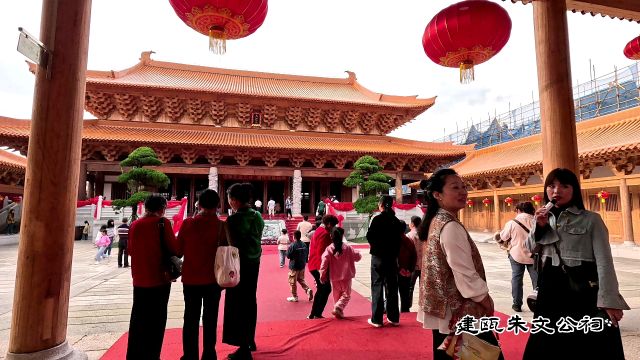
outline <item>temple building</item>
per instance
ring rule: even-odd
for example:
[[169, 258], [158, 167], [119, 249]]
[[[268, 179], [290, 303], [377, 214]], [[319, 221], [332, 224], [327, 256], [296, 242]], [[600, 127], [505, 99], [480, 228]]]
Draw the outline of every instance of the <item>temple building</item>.
[[[640, 165], [640, 106], [630, 109], [584, 121], [576, 124], [580, 178], [585, 208], [600, 214], [607, 226], [612, 244], [640, 245]], [[543, 205], [543, 187], [542, 140], [540, 134], [493, 146], [467, 152], [465, 159], [453, 166], [468, 184], [469, 196], [468, 206], [462, 211], [461, 218], [468, 230], [494, 232], [503, 228], [506, 222], [515, 217], [514, 207], [518, 202], [530, 201], [538, 207]], [[412, 183], [412, 187], [417, 188], [419, 183]]]
[[[423, 178], [423, 174], [461, 157], [472, 147], [407, 140], [386, 136], [389, 132], [410, 121], [434, 105], [435, 98], [421, 99], [414, 96], [397, 96], [375, 93], [358, 84], [354, 73], [348, 72], [348, 77], [339, 79], [275, 74], [213, 68], [151, 60], [151, 52], [143, 52], [139, 64], [121, 71], [87, 71], [85, 109], [98, 119], [83, 121], [79, 199], [102, 195], [108, 200], [127, 197], [126, 185], [116, 181], [122, 170], [118, 163], [139, 145], [153, 148], [164, 165], [157, 167], [171, 178], [170, 186], [160, 191], [168, 197], [188, 197], [192, 206], [199, 192], [209, 187], [222, 192], [235, 182], [251, 182], [256, 190], [256, 197], [266, 204], [270, 197], [283, 206], [285, 197], [292, 196], [294, 214], [312, 214], [320, 198], [332, 195], [344, 202], [355, 201], [357, 193], [341, 184], [361, 155], [371, 155], [379, 159], [387, 174], [395, 178], [396, 193], [401, 196], [401, 185]], [[0, 118], [0, 144], [27, 153], [30, 121]]]

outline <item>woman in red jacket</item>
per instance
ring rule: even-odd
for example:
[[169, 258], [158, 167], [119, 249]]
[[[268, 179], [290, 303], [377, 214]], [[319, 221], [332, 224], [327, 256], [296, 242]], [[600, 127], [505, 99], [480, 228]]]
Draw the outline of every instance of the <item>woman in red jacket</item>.
[[326, 305], [329, 296], [331, 292], [331, 284], [328, 282], [323, 284], [320, 280], [320, 275], [321, 257], [327, 247], [333, 242], [330, 235], [332, 230], [338, 223], [338, 219], [333, 215], [325, 215], [322, 219], [323, 226], [320, 226], [315, 232], [311, 240], [310, 247], [309, 260], [307, 266], [316, 283], [317, 289], [314, 299], [311, 312], [307, 319], [323, 318], [322, 314]]
[[219, 219], [216, 213], [220, 200], [218, 193], [211, 189], [205, 189], [198, 198], [198, 214], [194, 217], [185, 219], [181, 227], [178, 237], [184, 259], [182, 276], [183, 290], [185, 305], [182, 337], [183, 355], [181, 360], [199, 360], [199, 329], [200, 317], [202, 308], [203, 345], [202, 360], [216, 359], [216, 337], [219, 303], [221, 295], [221, 287], [217, 284], [215, 276], [215, 261], [218, 244], [227, 245], [225, 223]]
[[127, 249], [131, 259], [131, 270], [133, 281], [133, 301], [128, 338], [127, 359], [159, 359], [163, 341], [167, 317], [167, 306], [170, 293], [171, 281], [166, 278], [162, 260], [168, 255], [163, 254], [161, 240], [165, 242], [167, 249], [174, 254], [179, 254], [179, 246], [173, 232], [170, 221], [163, 217], [167, 204], [166, 199], [160, 196], [151, 195], [145, 202], [145, 215], [134, 222], [130, 228]]

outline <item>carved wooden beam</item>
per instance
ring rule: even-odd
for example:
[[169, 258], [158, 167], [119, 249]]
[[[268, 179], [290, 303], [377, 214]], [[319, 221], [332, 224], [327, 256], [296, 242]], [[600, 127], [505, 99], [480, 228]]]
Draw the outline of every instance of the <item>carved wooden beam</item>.
[[288, 108], [285, 116], [285, 120], [290, 129], [297, 129], [302, 120], [302, 116], [303, 112], [302, 108], [297, 106], [293, 106]]
[[392, 160], [393, 166], [396, 171], [402, 171], [408, 160], [407, 158], [403, 157], [394, 157]]
[[312, 130], [316, 129], [320, 123], [322, 119], [322, 110], [317, 108], [310, 108], [307, 113], [307, 115], [305, 119], [304, 120], [306, 125]]
[[633, 158], [629, 158], [625, 157], [620, 159], [610, 160], [606, 162], [606, 166], [617, 176], [622, 176], [631, 174], [634, 170], [636, 165], [635, 166], [636, 160]]
[[117, 110], [123, 117], [128, 120], [132, 119], [138, 112], [138, 97], [133, 95], [124, 93], [125, 94], [114, 94], [115, 104]]
[[349, 132], [352, 132], [357, 126], [360, 113], [356, 110], [351, 110], [344, 112], [342, 122], [343, 128]]
[[163, 111], [163, 105], [162, 98], [154, 96], [141, 95], [140, 99], [142, 106], [142, 111], [145, 118], [151, 122], [155, 122]]
[[304, 163], [306, 159], [306, 158], [305, 154], [301, 153], [295, 153], [290, 156], [290, 161], [292, 165], [296, 168], [301, 168]]
[[238, 150], [235, 155], [234, 157], [238, 164], [242, 166], [246, 166], [252, 158], [250, 152], [247, 150]]
[[366, 113], [362, 113], [360, 121], [360, 127], [365, 134], [370, 133], [373, 129], [375, 127], [376, 121], [378, 114], [374, 112], [364, 112]]
[[99, 118], [105, 119], [109, 117], [115, 109], [115, 105], [113, 104], [112, 95], [101, 92], [87, 92], [85, 98], [85, 106], [88, 111], [94, 115]]
[[174, 122], [179, 122], [181, 118], [185, 112], [185, 108], [184, 103], [180, 98], [172, 97], [170, 98], [164, 98], [164, 104], [165, 114]]
[[263, 106], [263, 111], [262, 124], [267, 128], [272, 128], [277, 120], [277, 113], [278, 109], [276, 105], [267, 104]]
[[117, 145], [109, 144], [111, 145], [103, 145], [100, 151], [104, 157], [107, 161], [115, 161], [118, 157], [121, 151], [119, 146]]
[[205, 101], [198, 99], [190, 99], [187, 101], [186, 108], [187, 114], [192, 123], [199, 124], [203, 120], [207, 113], [207, 105]]
[[159, 160], [163, 162], [164, 163], [168, 163], [166, 162], [170, 161], [173, 156], [173, 151], [167, 147], [155, 147], [154, 150]]
[[218, 125], [222, 125], [224, 123], [227, 116], [226, 106], [224, 101], [212, 101], [210, 104], [210, 115], [214, 124]]
[[335, 131], [340, 121], [340, 117], [341, 111], [336, 109], [332, 109], [325, 112], [324, 123], [328, 131]]
[[250, 119], [252, 108], [250, 104], [244, 103], [238, 103], [237, 105], [236, 116], [237, 114], [237, 119], [240, 125], [246, 127], [250, 127], [251, 125], [251, 119]]
[[183, 148], [181, 151], [181, 157], [186, 164], [193, 164], [195, 160], [196, 160], [198, 156], [198, 152], [197, 149], [191, 148]]
[[504, 181], [504, 179], [500, 176], [495, 176], [487, 179], [487, 182], [491, 188], [496, 189], [501, 187]]
[[206, 156], [208, 161], [211, 165], [218, 165], [223, 156], [220, 150], [218, 149], [213, 149], [209, 148], [206, 152]]
[[263, 158], [265, 163], [268, 167], [274, 167], [280, 158], [280, 156], [278, 152], [274, 151], [268, 151], [264, 154]]
[[325, 163], [326, 163], [327, 159], [326, 155], [323, 153], [319, 153], [317, 152], [313, 154], [311, 160], [314, 165], [316, 168], [320, 168], [324, 167]]
[[338, 154], [333, 157], [331, 161], [338, 169], [344, 169], [344, 168], [346, 164], [349, 160], [349, 158], [343, 154]]

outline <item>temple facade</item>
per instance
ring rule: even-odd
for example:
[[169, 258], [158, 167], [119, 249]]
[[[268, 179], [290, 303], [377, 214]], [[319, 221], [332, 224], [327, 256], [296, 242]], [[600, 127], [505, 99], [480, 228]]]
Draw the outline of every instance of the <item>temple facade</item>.
[[[121, 71], [87, 71], [85, 109], [97, 118], [83, 121], [79, 200], [103, 194], [107, 200], [127, 197], [126, 185], [117, 182], [116, 178], [122, 171], [118, 163], [139, 145], [153, 148], [163, 163], [158, 169], [169, 176], [171, 184], [160, 191], [169, 198], [189, 198], [191, 208], [200, 191], [210, 188], [223, 192], [234, 182], [251, 182], [256, 190], [256, 197], [266, 204], [271, 197], [283, 207], [286, 196], [292, 196], [294, 214], [314, 213], [317, 202], [323, 197], [333, 195], [340, 201], [355, 201], [357, 193], [341, 184], [361, 155], [371, 155], [379, 159], [386, 173], [394, 178], [398, 196], [402, 195], [401, 186], [422, 178], [423, 174], [463, 156], [471, 147], [407, 140], [386, 136], [389, 132], [410, 121], [434, 105], [435, 98], [421, 99], [414, 96], [397, 96], [375, 93], [358, 84], [354, 72], [342, 79], [285, 75], [222, 69], [155, 61], [149, 52], [143, 52], [139, 64]], [[27, 153], [30, 121], [0, 118], [0, 144]]]
[[[600, 214], [608, 227], [611, 242], [632, 245], [640, 245], [640, 166], [640, 109], [638, 107], [575, 124], [576, 125], [580, 179], [585, 207]], [[469, 151], [464, 160], [453, 166], [468, 184], [470, 200], [461, 217], [466, 227], [471, 230], [493, 232], [502, 229], [506, 222], [515, 217], [514, 206], [521, 201], [537, 202], [542, 207], [543, 185], [542, 140], [540, 134], [478, 150]]]

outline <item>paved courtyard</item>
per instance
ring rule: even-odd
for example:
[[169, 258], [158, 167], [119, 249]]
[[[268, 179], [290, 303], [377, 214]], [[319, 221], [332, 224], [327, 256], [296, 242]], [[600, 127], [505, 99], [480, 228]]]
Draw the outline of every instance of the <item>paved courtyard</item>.
[[[132, 298], [131, 279], [129, 269], [118, 269], [115, 257], [116, 249], [109, 264], [94, 265], [93, 257], [95, 252], [93, 245], [88, 241], [75, 241], [71, 291], [69, 308], [68, 339], [72, 346], [87, 353], [90, 359], [97, 359], [127, 330]], [[621, 326], [627, 359], [640, 359], [640, 259], [616, 257], [615, 263], [622, 294], [633, 309], [626, 312]], [[498, 311], [511, 314], [510, 266], [505, 254], [494, 244], [478, 243], [486, 269], [490, 290]], [[16, 266], [17, 245], [0, 246], [0, 360], [5, 358], [9, 338]], [[179, 282], [172, 286], [167, 327], [181, 327], [183, 313], [182, 288]], [[367, 298], [370, 297], [369, 278], [370, 257], [366, 254], [358, 266], [354, 289]], [[625, 252], [636, 256], [640, 251], [633, 249], [615, 248], [614, 254]], [[480, 233], [471, 235], [477, 240], [484, 240], [488, 235]], [[531, 320], [532, 313], [526, 310], [522, 315], [525, 320]]]

